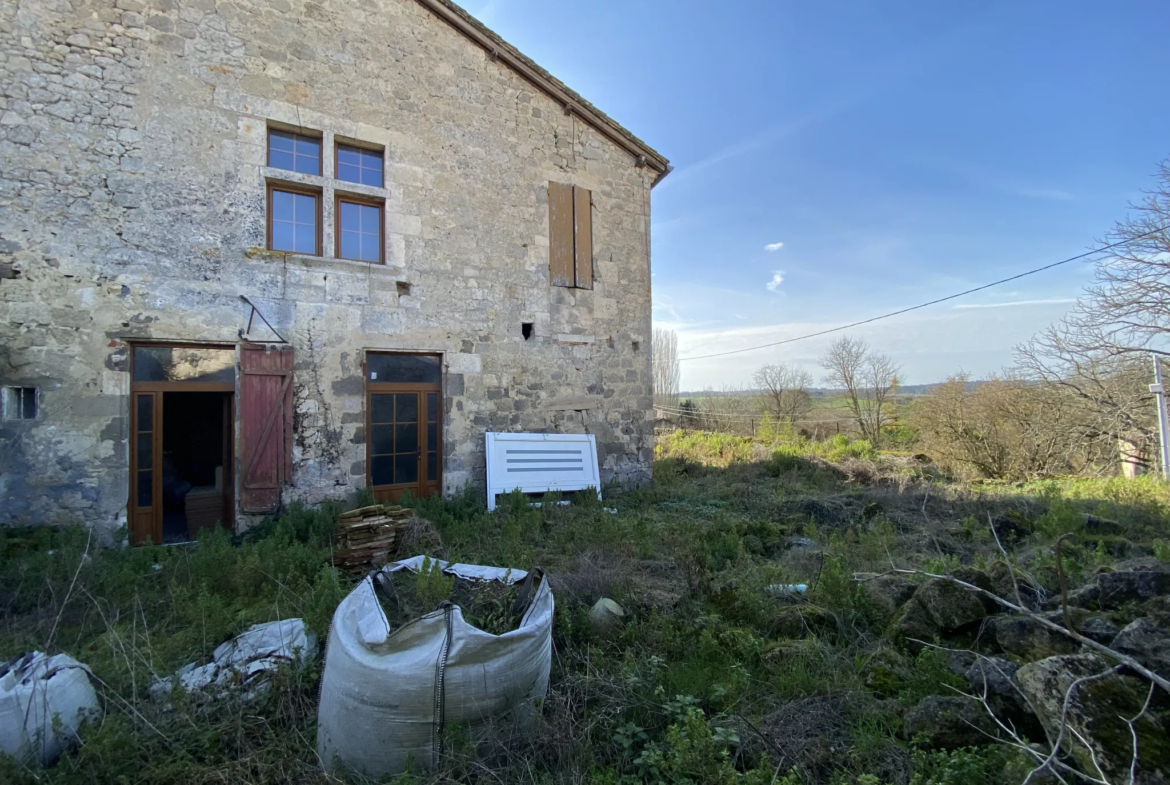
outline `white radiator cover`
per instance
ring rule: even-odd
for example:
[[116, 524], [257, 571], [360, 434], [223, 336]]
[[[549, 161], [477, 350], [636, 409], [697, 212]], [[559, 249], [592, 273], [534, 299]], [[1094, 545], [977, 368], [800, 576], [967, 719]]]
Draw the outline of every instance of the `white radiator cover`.
[[601, 499], [599, 471], [595, 436], [588, 434], [487, 433], [485, 434], [487, 467], [487, 505], [489, 511], [495, 509], [497, 495], [517, 490], [527, 493], [541, 493], [551, 491], [571, 491], [595, 488]]

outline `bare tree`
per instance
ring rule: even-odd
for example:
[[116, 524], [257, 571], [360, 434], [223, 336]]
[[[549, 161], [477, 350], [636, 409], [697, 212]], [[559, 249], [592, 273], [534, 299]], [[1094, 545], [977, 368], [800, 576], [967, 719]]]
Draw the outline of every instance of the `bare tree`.
[[680, 382], [680, 370], [677, 346], [677, 336], [674, 331], [661, 328], [654, 328], [652, 338], [652, 351], [654, 395], [654, 404], [660, 406], [677, 407]]
[[1017, 348], [1017, 369], [1020, 375], [1062, 388], [1083, 403], [1078, 421], [1066, 425], [1080, 430], [1086, 438], [1105, 439], [1116, 445], [1134, 445], [1151, 441], [1154, 427], [1154, 400], [1147, 387], [1150, 375], [1147, 353], [1170, 357], [1170, 211], [1170, 159], [1160, 164], [1155, 186], [1105, 237], [1102, 245], [1114, 246], [1096, 264], [1093, 281], [1068, 317]]
[[762, 390], [764, 410], [783, 423], [793, 424], [811, 410], [811, 398], [807, 390], [812, 383], [812, 376], [808, 372], [798, 368], [781, 364], [768, 364], [757, 370], [753, 378], [755, 385]]
[[893, 422], [892, 410], [898, 379], [899, 365], [886, 355], [872, 350], [864, 340], [843, 336], [831, 345], [819, 362], [826, 372], [824, 379], [825, 383], [844, 391], [850, 412], [862, 436], [876, 445], [880, 441], [883, 429]]

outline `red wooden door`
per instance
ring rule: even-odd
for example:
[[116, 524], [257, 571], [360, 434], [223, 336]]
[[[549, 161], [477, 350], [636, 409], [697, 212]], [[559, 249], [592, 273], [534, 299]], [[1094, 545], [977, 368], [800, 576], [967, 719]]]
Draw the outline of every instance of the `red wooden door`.
[[245, 344], [241, 347], [240, 360], [241, 477], [240, 506], [242, 511], [253, 514], [272, 513], [279, 509], [281, 498], [280, 488], [290, 480], [292, 432], [292, 386], [294, 355], [293, 348]]

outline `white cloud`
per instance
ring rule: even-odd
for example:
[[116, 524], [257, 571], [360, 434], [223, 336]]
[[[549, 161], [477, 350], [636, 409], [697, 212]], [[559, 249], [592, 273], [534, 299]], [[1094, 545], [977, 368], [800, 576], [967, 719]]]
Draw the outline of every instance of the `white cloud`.
[[1049, 299], [1040, 299], [1013, 301], [986, 303], [979, 303], [959, 304], [952, 307], [956, 310], [973, 309], [996, 308], [1018, 306], [1046, 305], [1051, 304], [1067, 304], [1076, 302], [1076, 298], [1053, 298]]
[[784, 281], [783, 271], [774, 271], [772, 280], [767, 283], [766, 287], [769, 291], [776, 292]]
[[783, 242], [776, 242], [765, 245], [764, 248], [767, 251], [772, 252], [780, 250], [784, 244]]

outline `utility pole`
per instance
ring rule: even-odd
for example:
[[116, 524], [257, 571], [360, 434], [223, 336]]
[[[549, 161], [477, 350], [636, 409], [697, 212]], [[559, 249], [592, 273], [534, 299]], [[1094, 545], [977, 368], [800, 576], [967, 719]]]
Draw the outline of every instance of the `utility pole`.
[[1151, 353], [1154, 367], [1155, 383], [1149, 386], [1149, 390], [1155, 394], [1158, 412], [1160, 457], [1161, 461], [1162, 475], [1164, 480], [1170, 479], [1170, 438], [1168, 438], [1168, 422], [1165, 395], [1163, 384], [1160, 359], [1157, 354]]

